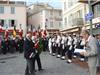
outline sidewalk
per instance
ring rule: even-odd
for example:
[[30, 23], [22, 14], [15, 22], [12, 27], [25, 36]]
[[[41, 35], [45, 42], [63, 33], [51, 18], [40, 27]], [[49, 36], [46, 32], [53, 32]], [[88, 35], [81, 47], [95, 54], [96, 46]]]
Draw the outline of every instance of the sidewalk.
[[[36, 72], [36, 75], [89, 75], [88, 72], [88, 67], [87, 63], [83, 62], [82, 62], [78, 59], [73, 59], [73, 63], [70, 64], [66, 63], [66, 61], [61, 60], [57, 58], [54, 56], [49, 55], [47, 52], [45, 52], [40, 55], [43, 69], [46, 69], [42, 72]], [[9, 53], [5, 55], [0, 55], [0, 75], [24, 75], [25, 68], [26, 66], [26, 62], [24, 58], [23, 54], [17, 53], [11, 54]], [[100, 75], [100, 70], [98, 74], [99, 75]], [[37, 70], [37, 66], [36, 64], [36, 68]]]
[[12, 53], [8, 53], [4, 55], [5, 54], [0, 54], [0, 61], [3, 60], [5, 60], [6, 58], [6, 60], [11, 58], [15, 58], [20, 55], [20, 54], [16, 52], [17, 53], [10, 54]]
[[[88, 69], [88, 64], [86, 62], [82, 62], [77, 58], [75, 59], [73, 59], [74, 64], [75, 64], [85, 69]], [[97, 73], [99, 75], [100, 75], [100, 68]]]

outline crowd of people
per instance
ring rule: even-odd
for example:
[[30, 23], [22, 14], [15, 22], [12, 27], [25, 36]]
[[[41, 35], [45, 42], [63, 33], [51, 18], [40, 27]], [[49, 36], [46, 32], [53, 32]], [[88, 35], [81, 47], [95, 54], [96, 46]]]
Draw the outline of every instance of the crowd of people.
[[9, 53], [13, 54], [17, 52], [22, 53], [24, 52], [24, 56], [27, 62], [25, 73], [25, 75], [34, 75], [36, 70], [35, 67], [35, 60], [37, 63], [38, 67], [38, 71], [44, 70], [42, 68], [41, 60], [40, 59], [40, 55], [42, 51], [47, 51], [48, 47], [48, 38], [47, 38], [43, 36], [42, 36], [38, 31], [34, 37], [32, 33], [27, 33], [25, 37], [22, 37], [18, 35], [17, 34], [15, 38], [13, 35], [11, 35], [7, 37], [3, 36], [5, 37], [2, 36], [0, 40], [0, 54], [2, 54], [7, 55], [5, 54]]
[[[35, 75], [35, 68], [34, 64], [35, 66], [35, 59], [36, 61], [37, 57], [40, 59], [38, 59], [40, 62], [40, 66], [41, 64], [40, 58], [39, 54], [40, 55], [42, 51], [49, 51], [50, 55], [56, 56], [57, 58], [61, 58], [63, 60], [67, 60], [68, 63], [72, 63], [73, 62], [72, 60], [74, 56], [74, 58], [79, 57], [81, 61], [87, 61], [88, 63], [90, 75], [96, 75], [96, 67], [99, 66], [100, 68], [100, 34], [98, 34], [95, 36], [91, 36], [87, 30], [84, 30], [81, 35], [71, 34], [62, 34], [64, 33], [53, 34], [52, 36], [48, 37], [43, 37], [39, 35], [35, 36], [32, 37], [31, 34], [29, 38], [29, 34], [26, 36], [26, 40], [27, 42], [27, 39], [30, 40], [30, 44], [26, 42], [26, 43], [24, 44], [26, 44], [24, 48], [25, 48], [25, 57], [27, 61], [26, 74], [28, 71], [28, 69], [30, 69], [29, 72], [30, 70], [30, 75]], [[75, 49], [86, 50], [86, 52], [83, 52], [75, 53]], [[38, 57], [37, 55], [38, 53]], [[38, 64], [38, 61], [37, 62]]]
[[[57, 58], [61, 58], [61, 59], [65, 60], [66, 54], [68, 58], [67, 61], [69, 63], [73, 62], [72, 61], [72, 57], [76, 57], [76, 54], [74, 52], [75, 48], [84, 49], [85, 42], [84, 41], [81, 36], [73, 34], [74, 35], [68, 34], [59, 34], [61, 33], [57, 34], [58, 35], [54, 34], [51, 38], [50, 36], [48, 45], [50, 54], [52, 54], [54, 57], [56, 54]], [[80, 56], [82, 61], [84, 61], [84, 56]]]
[[[71, 63], [73, 58], [74, 56], [74, 58], [79, 57], [81, 61], [85, 61], [85, 62], [87, 61], [89, 68], [90, 75], [96, 75], [96, 69], [97, 67], [100, 68], [100, 34], [96, 34], [95, 36], [90, 35], [88, 30], [83, 30], [85, 31], [82, 31], [81, 35], [76, 35], [66, 34], [62, 34], [58, 33], [57, 35], [54, 35], [49, 38], [49, 42], [48, 45], [50, 54], [57, 57], [58, 58], [60, 58], [64, 60], [66, 59], [68, 63]], [[75, 52], [76, 49], [83, 50], [85, 50], [85, 52], [80, 52], [82, 51], [78, 52]]]
[[[39, 34], [35, 35], [37, 36], [32, 36], [32, 34], [31, 33], [27, 33], [25, 38], [23, 38], [19, 36], [15, 38], [10, 37], [2, 39], [1, 44], [1, 52], [4, 54], [9, 53], [7, 52], [13, 53], [17, 51], [20, 51], [18, 52], [23, 53], [24, 50], [24, 56], [26, 60], [27, 64], [26, 65], [25, 75], [35, 75], [35, 70], [36, 72], [35, 65], [35, 61], [37, 61], [38, 67], [38, 71], [43, 70], [42, 67], [40, 56], [41, 52], [44, 51], [49, 51], [50, 55], [55, 56], [58, 58], [62, 59], [63, 60], [67, 60], [68, 63], [72, 63], [73, 62], [72, 59], [75, 58], [79, 57], [81, 61], [87, 61], [88, 58], [88, 64], [90, 68], [89, 67], [90, 75], [97, 75], [95, 74], [96, 72], [96, 66], [99, 66], [100, 68], [100, 34], [98, 34], [94, 37], [91, 36], [87, 30], [84, 30], [81, 35], [73, 34], [66, 34], [62, 33], [62, 34], [60, 33], [54, 34], [48, 37], [45, 36], [45, 37]], [[75, 53], [75, 49], [86, 50], [86, 52]], [[98, 63], [96, 62], [97, 60], [98, 62]]]
[[23, 49], [24, 39], [20, 36], [15, 37], [11, 36], [10, 36], [6, 38], [4, 36], [1, 40], [0, 38], [0, 52], [1, 54], [14, 53], [16, 52], [23, 53]]

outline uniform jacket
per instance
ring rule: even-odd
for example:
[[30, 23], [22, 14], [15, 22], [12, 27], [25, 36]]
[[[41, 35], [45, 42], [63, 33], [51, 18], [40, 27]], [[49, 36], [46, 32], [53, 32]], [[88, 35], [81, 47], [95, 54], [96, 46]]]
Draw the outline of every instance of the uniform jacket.
[[30, 59], [30, 55], [33, 53], [37, 53], [35, 52], [34, 43], [32, 42], [33, 41], [26, 38], [26, 40], [24, 42], [24, 56], [26, 59]]

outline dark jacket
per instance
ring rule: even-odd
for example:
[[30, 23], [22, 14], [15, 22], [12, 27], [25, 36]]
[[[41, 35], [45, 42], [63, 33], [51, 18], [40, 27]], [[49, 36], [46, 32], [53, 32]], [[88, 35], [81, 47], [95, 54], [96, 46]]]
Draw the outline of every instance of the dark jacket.
[[26, 37], [26, 40], [24, 42], [24, 56], [26, 59], [30, 59], [31, 52], [32, 53], [37, 53], [35, 52], [34, 43], [33, 44], [32, 40], [28, 40]]

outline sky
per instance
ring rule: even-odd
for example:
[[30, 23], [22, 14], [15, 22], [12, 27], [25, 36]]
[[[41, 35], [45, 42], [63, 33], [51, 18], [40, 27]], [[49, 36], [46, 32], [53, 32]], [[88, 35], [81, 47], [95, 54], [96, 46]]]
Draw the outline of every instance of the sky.
[[10, 0], [13, 1], [26, 1], [28, 5], [34, 3], [39, 2], [43, 2], [48, 3], [52, 6], [56, 8], [62, 8], [62, 4], [61, 0]]

